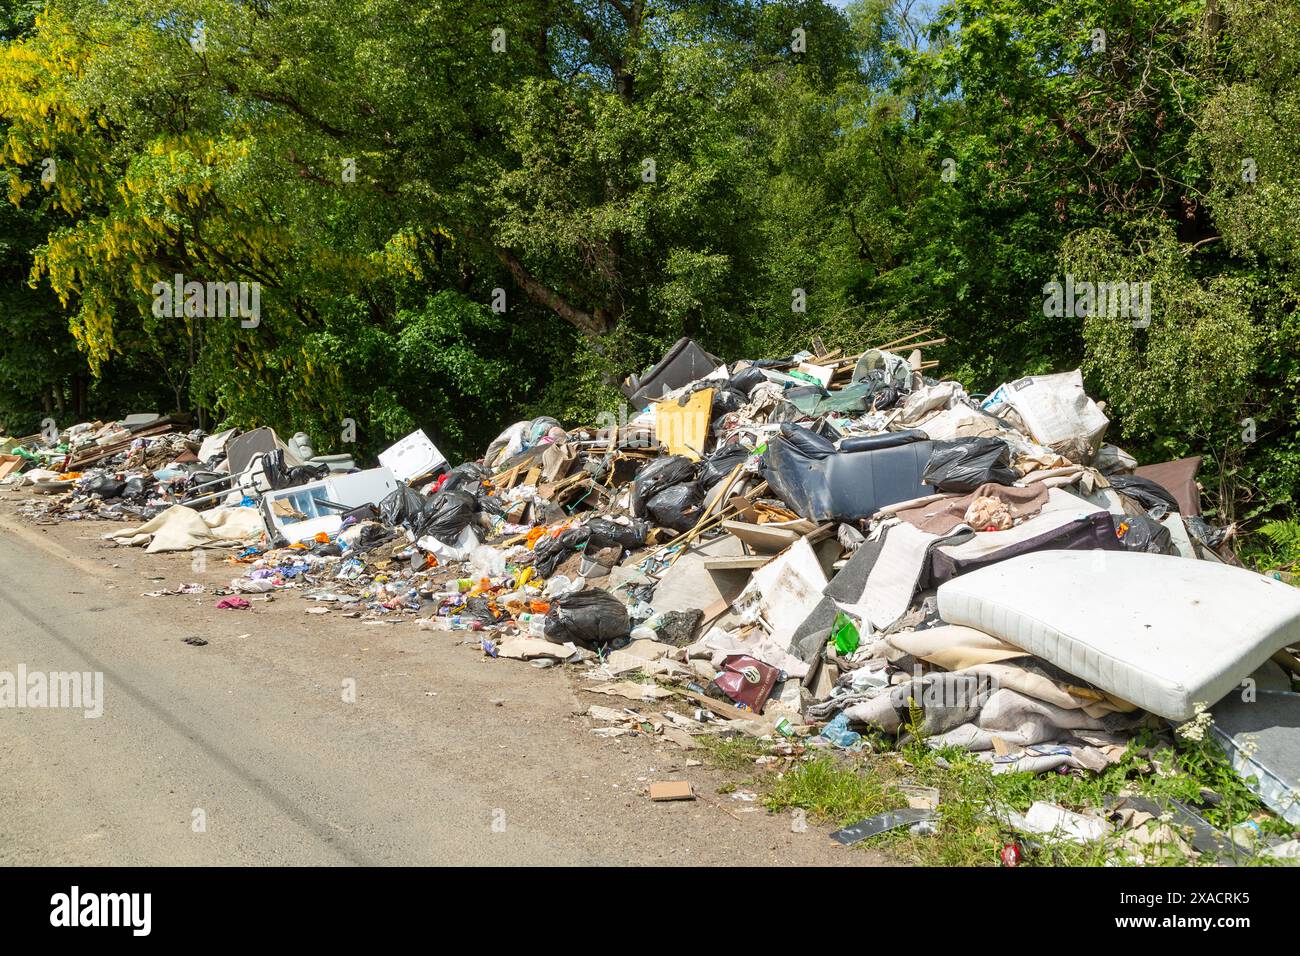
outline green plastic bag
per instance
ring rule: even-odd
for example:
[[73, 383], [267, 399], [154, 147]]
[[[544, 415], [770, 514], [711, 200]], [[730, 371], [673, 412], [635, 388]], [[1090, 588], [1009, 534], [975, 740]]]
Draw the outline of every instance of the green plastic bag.
[[841, 656], [853, 653], [859, 647], [860, 637], [858, 629], [851, 619], [844, 612], [838, 612], [832, 626], [831, 639], [834, 643], [837, 651]]

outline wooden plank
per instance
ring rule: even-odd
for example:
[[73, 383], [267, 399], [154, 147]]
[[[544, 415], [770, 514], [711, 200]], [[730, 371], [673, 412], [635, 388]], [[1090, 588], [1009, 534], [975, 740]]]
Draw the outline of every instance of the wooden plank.
[[761, 554], [757, 555], [715, 556], [704, 558], [703, 565], [706, 570], [731, 570], [756, 569], [764, 565], [774, 558], [774, 554]]
[[729, 520], [722, 522], [722, 527], [750, 547], [768, 554], [776, 553], [797, 542], [803, 535], [796, 531], [764, 525]]

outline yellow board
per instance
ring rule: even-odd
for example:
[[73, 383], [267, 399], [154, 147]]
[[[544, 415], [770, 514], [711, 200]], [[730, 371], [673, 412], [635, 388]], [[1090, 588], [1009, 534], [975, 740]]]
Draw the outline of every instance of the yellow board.
[[656, 437], [668, 450], [670, 454], [681, 454], [693, 460], [701, 459], [707, 438], [714, 389], [701, 389], [691, 395], [683, 406], [673, 402], [661, 402], [656, 404]]

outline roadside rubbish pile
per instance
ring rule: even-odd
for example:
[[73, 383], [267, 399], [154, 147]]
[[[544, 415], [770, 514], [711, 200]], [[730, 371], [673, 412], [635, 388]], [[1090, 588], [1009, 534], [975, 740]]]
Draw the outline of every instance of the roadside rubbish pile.
[[1138, 732], [1203, 721], [1267, 807], [1300, 827], [1297, 754], [1300, 590], [1238, 565], [1226, 530], [1202, 518], [1195, 458], [1142, 466], [1106, 439], [1106, 410], [1085, 393], [1080, 372], [1024, 377], [982, 396], [926, 374], [923, 332], [850, 357], [822, 350], [774, 359], [723, 361], [683, 338], [654, 367], [624, 383], [628, 414], [567, 425], [547, 416], [511, 424], [476, 460], [452, 466], [422, 431], [383, 451], [376, 467], [359, 468], [350, 456], [317, 456], [302, 433], [285, 442], [270, 428], [207, 435], [158, 416], [76, 425], [59, 435], [7, 443], [0, 478], [43, 494], [24, 504], [33, 521], [103, 518], [132, 524], [104, 538], [151, 552], [225, 548], [240, 572], [220, 594], [223, 608], [247, 608], [249, 596], [294, 591], [310, 602], [309, 612], [401, 622], [458, 636], [488, 655], [546, 667], [573, 664], [612, 705], [589, 708], [603, 736], [645, 732], [689, 749], [699, 735], [741, 733], [770, 738], [791, 753], [819, 746], [853, 753], [911, 739], [970, 750], [1000, 772], [1095, 772], [1118, 760]]

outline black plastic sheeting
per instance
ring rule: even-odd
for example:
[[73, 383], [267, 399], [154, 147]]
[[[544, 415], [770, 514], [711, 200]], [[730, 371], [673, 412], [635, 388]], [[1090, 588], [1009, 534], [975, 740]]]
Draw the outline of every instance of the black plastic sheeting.
[[[829, 443], [809, 432], [794, 442], [782, 435], [769, 440], [763, 459], [762, 473], [775, 494], [802, 517], [816, 521], [850, 521], [868, 517], [881, 507], [929, 494], [932, 490], [920, 482], [934, 444], [929, 441], [913, 441], [892, 447], [861, 451], [842, 451], [820, 454]], [[814, 448], [819, 454], [807, 454], [803, 448]]]
[[589, 588], [559, 598], [552, 602], [544, 622], [544, 638], [558, 644], [569, 642], [590, 650], [597, 650], [630, 634], [631, 625], [626, 606], [616, 597], [601, 589]]
[[648, 502], [664, 490], [674, 485], [694, 479], [696, 471], [695, 463], [682, 455], [673, 455], [653, 460], [643, 467], [633, 480], [633, 487], [631, 497], [631, 510], [634, 517], [644, 517]]
[[935, 443], [922, 480], [942, 492], [969, 493], [985, 483], [1012, 484], [1021, 476], [1009, 466], [1010, 449], [1006, 442], [995, 438], [974, 437]]
[[1111, 515], [1116, 536], [1124, 550], [1144, 553], [1161, 554], [1175, 554], [1170, 531], [1158, 521], [1146, 515], [1130, 516]]
[[743, 445], [737, 443], [724, 446], [702, 460], [698, 465], [698, 482], [707, 491], [720, 481], [728, 477], [735, 467], [748, 459], [752, 453], [751, 449]]
[[278, 448], [264, 454], [262, 461], [262, 468], [272, 489], [277, 490], [289, 488], [324, 479], [329, 473], [329, 466], [325, 464], [313, 465], [305, 465], [290, 467], [285, 465], [283, 449]]
[[662, 491], [648, 502], [647, 511], [656, 524], [680, 532], [686, 532], [693, 528], [701, 516], [701, 505], [705, 496], [704, 491], [699, 482], [691, 481], [676, 484]]
[[1168, 490], [1150, 479], [1135, 475], [1111, 475], [1106, 477], [1113, 488], [1136, 501], [1147, 511], [1161, 510], [1161, 513], [1180, 510], [1177, 501]]
[[409, 526], [418, 538], [428, 535], [445, 544], [454, 544], [462, 531], [472, 520], [477, 508], [477, 502], [473, 494], [460, 490], [440, 491], [429, 497], [424, 503], [419, 514], [409, 519]]

